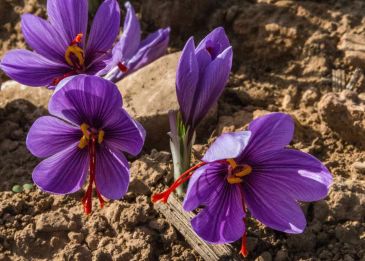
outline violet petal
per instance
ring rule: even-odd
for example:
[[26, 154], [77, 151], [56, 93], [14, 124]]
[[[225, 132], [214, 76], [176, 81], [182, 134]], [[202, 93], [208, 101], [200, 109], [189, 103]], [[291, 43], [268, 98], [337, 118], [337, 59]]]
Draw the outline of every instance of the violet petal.
[[64, 150], [44, 160], [37, 165], [32, 174], [33, 180], [36, 184], [39, 187], [44, 191], [57, 194], [64, 194], [76, 192], [81, 188], [85, 181], [87, 175], [88, 165], [88, 150], [81, 150], [77, 147], [78, 143], [74, 143]]
[[44, 116], [37, 119], [33, 124], [28, 133], [26, 141], [27, 147], [28, 149], [34, 156], [43, 158], [48, 157], [61, 151], [65, 149], [71, 145], [79, 141], [82, 135], [79, 127], [73, 126], [57, 118], [50, 116]]

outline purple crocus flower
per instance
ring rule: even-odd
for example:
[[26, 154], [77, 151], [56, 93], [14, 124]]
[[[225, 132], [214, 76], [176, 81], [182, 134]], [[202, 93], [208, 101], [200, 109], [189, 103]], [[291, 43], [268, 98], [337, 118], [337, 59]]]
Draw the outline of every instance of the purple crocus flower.
[[[247, 256], [246, 243], [246, 232], [245, 221], [247, 208], [252, 216], [267, 226], [288, 233], [301, 233], [305, 229], [306, 219], [297, 201], [309, 202], [322, 199], [327, 196], [332, 180], [332, 176], [328, 170], [322, 163], [312, 156], [303, 152], [285, 148], [291, 141], [294, 130], [294, 124], [292, 119], [289, 115], [281, 113], [273, 113], [256, 119], [250, 124], [247, 131], [222, 134], [209, 148], [199, 165], [191, 170], [198, 169], [192, 174], [186, 174], [178, 183], [185, 181], [191, 176], [183, 205], [185, 211], [191, 211], [201, 206], [205, 207], [191, 221], [193, 229], [201, 238], [210, 243], [217, 244], [233, 242], [242, 237], [242, 246], [241, 253]], [[154, 195], [153, 201], [162, 200], [166, 202], [170, 192]], [[171, 186], [175, 188], [178, 184]]]
[[176, 88], [177, 96], [184, 123], [194, 129], [209, 111], [212, 106], [216, 103], [222, 92], [228, 79], [232, 64], [232, 48], [223, 28], [218, 27], [206, 36], [199, 44], [197, 48], [195, 48], [193, 36], [188, 40], [182, 52], [178, 65], [176, 77]]
[[101, 70], [106, 66], [105, 61], [110, 59], [110, 52], [113, 44], [118, 34], [120, 22], [120, 13], [119, 6], [116, 0], [105, 0], [99, 8], [94, 18], [88, 38], [86, 36], [88, 17], [88, 0], [47, 0], [48, 21], [30, 14], [24, 14], [21, 19], [22, 31], [27, 43], [35, 52], [24, 50], [13, 50], [7, 53], [3, 58], [1, 62], [1, 69], [11, 78], [23, 84], [31, 86], [51, 86], [55, 85], [64, 78], [72, 75], [81, 74], [95, 74]]
[[123, 151], [136, 156], [141, 151], [145, 137], [145, 132], [142, 126], [132, 119], [122, 107], [122, 98], [119, 91], [113, 83], [96, 76], [79, 75], [64, 80], [56, 90], [49, 103], [48, 109], [52, 116], [44, 116], [36, 120], [29, 131], [26, 142], [28, 148], [34, 156], [45, 158], [33, 171], [33, 180], [43, 191], [59, 194], [66, 194], [78, 191], [83, 185], [87, 177], [88, 165], [90, 170], [89, 187], [83, 200], [86, 213], [90, 213], [91, 209], [92, 184], [95, 183], [99, 200], [103, 203], [101, 195], [109, 199], [120, 199], [127, 191], [129, 180], [129, 164], [123, 153]]
[[141, 41], [141, 33], [140, 24], [136, 15], [134, 9], [130, 3], [126, 1], [125, 6], [127, 10], [126, 18], [124, 22], [123, 33], [117, 44], [113, 47], [112, 58], [109, 62], [107, 67], [103, 70], [102, 74], [108, 73], [106, 78], [116, 82], [133, 72], [150, 63], [165, 54], [169, 41], [170, 28], [160, 29], [155, 32], [148, 35], [145, 39]]

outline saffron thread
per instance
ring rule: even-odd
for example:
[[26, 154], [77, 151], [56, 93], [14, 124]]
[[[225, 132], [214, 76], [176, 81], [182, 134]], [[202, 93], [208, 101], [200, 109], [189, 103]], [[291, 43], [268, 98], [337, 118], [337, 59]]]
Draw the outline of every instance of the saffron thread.
[[162, 201], [163, 203], [167, 203], [167, 201], [171, 193], [176, 190], [176, 188], [187, 181], [192, 176], [193, 172], [194, 171], [204, 165], [208, 163], [204, 162], [200, 162], [200, 163], [192, 167], [180, 175], [180, 177], [166, 190], [160, 193], [159, 193], [152, 195], [152, 202], [155, 203], [158, 201]]

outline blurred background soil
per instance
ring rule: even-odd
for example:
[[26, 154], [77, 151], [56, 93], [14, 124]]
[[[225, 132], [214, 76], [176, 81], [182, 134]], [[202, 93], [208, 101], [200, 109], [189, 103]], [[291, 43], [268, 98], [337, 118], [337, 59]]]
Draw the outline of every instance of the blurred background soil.
[[[306, 231], [300, 235], [289, 235], [269, 229], [252, 219], [248, 221], [248, 260], [274, 261], [295, 260], [365, 260], [365, 77], [365, 2], [340, 0], [320, 1], [229, 0], [225, 1], [199, 0], [147, 0], [132, 2], [141, 20], [144, 34], [166, 26], [173, 28], [169, 52], [180, 50], [191, 35], [198, 41], [215, 26], [224, 26], [234, 49], [234, 67], [227, 87], [219, 102], [216, 120], [194, 147], [196, 155], [203, 154], [212, 140], [222, 132], [243, 129], [253, 118], [272, 111], [282, 111], [291, 114], [296, 119], [296, 134], [290, 146], [310, 153], [322, 160], [334, 175], [334, 184], [328, 197], [320, 202], [302, 204], [308, 223]], [[83, 191], [67, 196], [57, 196], [46, 194], [35, 188], [18, 193], [12, 192], [12, 186], [30, 183], [32, 170], [39, 161], [28, 152], [25, 146], [26, 134], [35, 118], [47, 113], [46, 105], [49, 95], [30, 88], [16, 87], [1, 73], [0, 108], [0, 260], [201, 260], [198, 254], [190, 248], [182, 236], [153, 207], [150, 200], [151, 192], [172, 181], [170, 152], [145, 149], [139, 158], [131, 160], [131, 183], [128, 194], [123, 200], [111, 202], [100, 210], [95, 199], [94, 212], [88, 216], [83, 215], [80, 201]], [[20, 15], [27, 12], [46, 17], [45, 1], [27, 0], [0, 0], [0, 57], [13, 48], [27, 48], [20, 30]], [[92, 6], [90, 14], [96, 13]]]

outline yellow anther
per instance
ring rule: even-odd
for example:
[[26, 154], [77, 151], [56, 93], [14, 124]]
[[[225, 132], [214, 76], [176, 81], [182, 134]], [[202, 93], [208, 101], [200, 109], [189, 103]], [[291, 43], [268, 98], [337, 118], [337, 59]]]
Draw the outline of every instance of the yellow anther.
[[88, 144], [88, 140], [84, 135], [80, 140], [79, 144], [78, 145], [79, 148], [81, 149], [85, 148]]
[[241, 180], [240, 178], [233, 176], [227, 178], [228, 183], [233, 184], [237, 184], [242, 182], [242, 178]]
[[81, 128], [83, 135], [87, 138], [89, 138], [90, 134], [88, 130], [90, 126], [88, 124], [84, 123], [82, 124], [81, 124], [80, 128]]
[[227, 159], [227, 161], [230, 165], [232, 168], [233, 169], [235, 169], [237, 166], [237, 164], [234, 159]]
[[65, 53], [65, 59], [67, 63], [71, 66], [73, 66], [75, 65], [72, 60], [70, 56], [73, 54], [77, 57], [78, 61], [78, 63], [81, 67], [84, 63], [84, 53], [83, 49], [76, 45], [71, 45], [70, 47], [69, 45]]
[[234, 174], [234, 175], [238, 177], [242, 177], [247, 175], [251, 173], [252, 171], [252, 167], [248, 165], [244, 164], [246, 165], [241, 166], [244, 168], [242, 170]]
[[99, 130], [98, 135], [98, 143], [101, 144], [104, 138], [105, 132], [103, 130]]

